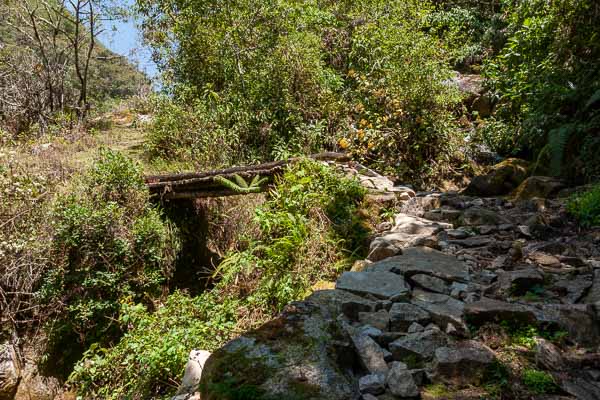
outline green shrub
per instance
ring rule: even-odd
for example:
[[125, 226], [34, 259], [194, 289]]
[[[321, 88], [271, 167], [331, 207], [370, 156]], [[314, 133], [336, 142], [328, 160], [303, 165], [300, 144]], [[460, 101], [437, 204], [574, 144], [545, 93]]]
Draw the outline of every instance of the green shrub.
[[526, 387], [532, 392], [536, 394], [544, 394], [556, 392], [557, 386], [552, 375], [546, 372], [533, 369], [525, 369], [522, 374], [522, 380]]
[[364, 256], [364, 240], [368, 232], [357, 212], [365, 192], [357, 182], [342, 178], [328, 167], [313, 161], [304, 161], [291, 166], [277, 182], [268, 201], [257, 208], [255, 222], [259, 228], [259, 237], [248, 239], [250, 243], [245, 251], [229, 253], [215, 273], [216, 283], [212, 289], [195, 298], [191, 298], [179, 292], [173, 294], [153, 313], [131, 299], [123, 302], [119, 325], [127, 332], [114, 347], [93, 346], [77, 365], [70, 380], [86, 398], [131, 399], [161, 398], [174, 392], [173, 382], [179, 382], [190, 349], [216, 349], [229, 339], [246, 330], [259, 325], [275, 315], [289, 302], [303, 298], [317, 281], [334, 279], [344, 267], [350, 266], [354, 256]]
[[597, 184], [587, 191], [581, 194], [577, 194], [573, 195], [567, 205], [568, 212], [576, 218], [582, 226], [587, 227], [596, 226], [600, 226], [600, 184]]
[[595, 22], [600, 16], [594, 1], [567, 0], [553, 1], [539, 0], [523, 2], [512, 0], [505, 3], [504, 7], [507, 23], [507, 42], [498, 56], [487, 61], [484, 69], [490, 86], [498, 97], [497, 116], [520, 128], [512, 133], [516, 136], [513, 153], [519, 151], [533, 153], [550, 166], [552, 174], [561, 174], [571, 178], [592, 177], [583, 162], [598, 165], [597, 155], [587, 160], [580, 159], [583, 143], [596, 136], [600, 125], [600, 115], [598, 104], [600, 97], [600, 76], [598, 72], [600, 56], [599, 27]]
[[134, 304], [130, 299], [122, 302], [119, 322], [122, 329], [126, 332], [117, 345], [109, 349], [94, 344], [85, 354], [84, 359], [75, 368], [70, 377], [70, 382], [77, 386], [78, 390], [91, 398], [116, 399], [138, 399], [161, 398], [174, 391], [174, 383], [181, 379], [182, 366], [186, 363], [191, 349], [214, 349], [230, 336], [235, 324], [236, 300], [226, 300], [216, 303], [212, 295], [202, 295], [193, 299], [180, 292], [175, 292], [168, 297], [166, 301], [158, 306], [155, 312], [149, 312], [142, 304]]
[[[328, 149], [343, 149], [351, 152], [361, 160], [406, 177], [434, 178], [435, 173], [448, 172], [447, 163], [454, 161], [455, 150], [460, 142], [453, 121], [460, 98], [457, 90], [446, 82], [452, 75], [447, 63], [449, 58], [437, 36], [428, 32], [429, 24], [427, 17], [433, 9], [430, 3], [413, 1], [398, 2], [368, 1], [346, 2], [261, 2], [246, 0], [227, 5], [214, 1], [179, 4], [173, 0], [150, 1], [138, 0], [138, 6], [145, 19], [148, 37], [162, 63], [172, 96], [158, 103], [157, 119], [149, 136], [149, 148], [151, 155], [176, 160], [183, 158], [204, 165], [276, 159]], [[173, 8], [179, 10], [175, 14], [168, 11]], [[170, 22], [173, 14], [178, 22]]]
[[[170, 225], [162, 220], [161, 213], [148, 202], [148, 196], [139, 167], [120, 153], [103, 151], [100, 157], [85, 175], [76, 179], [56, 199], [52, 212], [53, 233], [51, 256], [52, 263], [39, 293], [42, 299], [54, 313], [53, 322], [48, 325], [50, 337], [50, 360], [60, 365], [62, 361], [54, 359], [56, 355], [60, 359], [65, 358], [63, 367], [68, 370], [69, 358], [77, 356], [76, 352], [95, 342], [109, 343], [119, 337], [121, 330], [117, 322], [121, 299], [130, 297], [138, 301], [147, 301], [160, 295], [162, 286], [171, 274], [171, 267], [177, 247]], [[70, 342], [72, 353], [60, 347]]]

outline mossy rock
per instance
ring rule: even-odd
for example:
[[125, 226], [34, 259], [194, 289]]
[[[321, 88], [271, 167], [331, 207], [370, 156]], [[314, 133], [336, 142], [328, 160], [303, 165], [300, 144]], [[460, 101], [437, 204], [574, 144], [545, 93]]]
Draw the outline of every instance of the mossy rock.
[[474, 177], [468, 186], [465, 190], [465, 194], [475, 196], [482, 196], [487, 197], [504, 195], [508, 194], [520, 185], [527, 177], [529, 173], [529, 164], [527, 161], [515, 158], [509, 158], [498, 164], [491, 167], [487, 174]]
[[240, 400], [301, 399], [330, 400], [355, 398], [357, 394], [353, 384], [353, 377], [346, 372], [344, 366], [339, 365], [340, 353], [333, 344], [338, 333], [335, 328], [336, 323], [327, 310], [320, 306], [309, 302], [302, 302], [289, 305], [280, 316], [253, 331], [247, 333], [214, 352], [205, 365], [200, 386], [202, 400]]
[[564, 182], [556, 178], [544, 176], [532, 176], [523, 181], [512, 194], [513, 198], [518, 201], [527, 200], [534, 198], [546, 198], [554, 196], [562, 190], [565, 186]]

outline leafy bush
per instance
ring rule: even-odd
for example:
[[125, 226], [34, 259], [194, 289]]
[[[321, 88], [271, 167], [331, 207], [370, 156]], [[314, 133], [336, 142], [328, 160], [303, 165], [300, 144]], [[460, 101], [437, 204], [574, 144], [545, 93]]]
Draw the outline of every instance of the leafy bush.
[[135, 304], [129, 299], [122, 302], [119, 322], [122, 328], [126, 332], [117, 345], [107, 350], [96, 344], [91, 346], [84, 356], [84, 360], [77, 365], [70, 377], [70, 382], [75, 385], [81, 393], [85, 393], [91, 398], [116, 399], [138, 399], [161, 398], [174, 391], [183, 367], [187, 361], [190, 350], [200, 348], [213, 349], [220, 345], [231, 335], [235, 325], [236, 300], [226, 300], [216, 303], [210, 293], [192, 299], [180, 292], [174, 292], [153, 312], [149, 312], [142, 304]]
[[587, 191], [581, 194], [574, 195], [570, 200], [567, 206], [568, 212], [577, 218], [581, 225], [585, 227], [600, 226], [600, 184], [597, 184]]
[[181, 158], [205, 165], [281, 158], [327, 149], [344, 148], [362, 160], [403, 175], [430, 177], [437, 172], [444, 172], [443, 164], [453, 160], [455, 146], [453, 112], [460, 99], [456, 89], [444, 82], [452, 76], [447, 64], [448, 57], [436, 35], [427, 32], [427, 15], [433, 10], [429, 3], [416, 1], [398, 2], [260, 2], [247, 0], [225, 5], [216, 1], [179, 3], [172, 0], [151, 1], [138, 0], [138, 7], [145, 18], [146, 34], [163, 68], [172, 99], [158, 102], [158, 117], [149, 138], [149, 151], [155, 156], [176, 160]]
[[595, 22], [600, 16], [594, 1], [565, 0], [555, 1], [539, 0], [523, 2], [512, 0], [505, 4], [508, 26], [508, 40], [499, 55], [486, 63], [485, 72], [489, 79], [489, 84], [498, 96], [498, 116], [522, 128], [513, 133], [518, 135], [513, 151], [523, 151], [538, 154], [544, 162], [548, 161], [554, 174], [562, 174], [569, 177], [590, 176], [583, 163], [598, 164], [597, 154], [593, 159], [578, 160], [583, 142], [596, 135], [600, 126], [599, 100], [600, 96], [600, 77], [598, 70], [600, 57], [599, 26]]
[[[48, 273], [39, 294], [54, 313], [54, 321], [49, 325], [50, 335], [50, 359], [67, 368], [79, 351], [94, 342], [109, 343], [120, 336], [120, 328], [117, 323], [121, 300], [128, 297], [140, 301], [147, 301], [160, 295], [162, 286], [171, 274], [171, 266], [177, 247], [171, 227], [162, 220], [160, 212], [149, 204], [148, 197], [139, 167], [120, 153], [103, 151], [100, 157], [86, 174], [73, 182], [57, 198], [53, 207], [52, 216], [54, 233], [51, 246], [53, 264]], [[65, 351], [63, 343], [69, 343], [73, 352]]]
[[288, 302], [302, 298], [318, 280], [334, 279], [343, 267], [347, 267], [355, 256], [364, 252], [364, 237], [368, 233], [357, 212], [364, 192], [358, 183], [340, 178], [337, 173], [318, 163], [311, 161], [303, 161], [289, 168], [283, 177], [278, 180], [269, 200], [257, 208], [255, 222], [259, 227], [259, 238], [250, 238], [247, 250], [230, 253], [215, 272], [216, 283], [212, 289], [195, 298], [191, 298], [179, 292], [173, 294], [152, 313], [143, 306], [130, 300], [123, 302], [120, 317], [120, 325], [126, 332], [118, 344], [109, 348], [93, 346], [76, 367], [70, 379], [84, 397], [115, 399], [125, 398], [140, 399], [164, 397], [174, 392], [173, 382], [179, 382], [190, 349], [216, 349], [232, 337], [271, 318]]
[[546, 372], [533, 369], [524, 369], [522, 376], [522, 380], [529, 390], [536, 394], [544, 394], [556, 392], [557, 386], [552, 375]]

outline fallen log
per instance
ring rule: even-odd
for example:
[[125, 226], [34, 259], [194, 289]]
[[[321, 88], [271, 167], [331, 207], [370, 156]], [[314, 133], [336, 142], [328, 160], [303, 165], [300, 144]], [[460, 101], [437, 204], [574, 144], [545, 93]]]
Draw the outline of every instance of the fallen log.
[[[233, 181], [238, 176], [249, 182], [256, 177], [267, 178], [254, 192], [266, 191], [273, 180], [274, 176], [282, 173], [286, 166], [303, 158], [290, 158], [292, 159], [270, 162], [256, 165], [231, 167], [226, 169], [201, 172], [169, 174], [154, 175], [145, 177], [146, 184], [152, 196], [160, 196], [161, 199], [180, 200], [207, 197], [219, 197], [246, 194], [227, 186], [223, 184], [223, 180]], [[338, 162], [342, 163], [350, 161], [350, 157], [345, 154], [328, 152], [311, 155], [307, 157], [316, 160]]]

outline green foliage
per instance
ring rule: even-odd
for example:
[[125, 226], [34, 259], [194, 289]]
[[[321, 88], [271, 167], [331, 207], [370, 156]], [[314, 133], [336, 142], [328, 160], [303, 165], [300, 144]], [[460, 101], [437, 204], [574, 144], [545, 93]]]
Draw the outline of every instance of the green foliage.
[[160, 212], [150, 205], [139, 167], [119, 153], [104, 150], [97, 161], [86, 174], [69, 185], [62, 194], [58, 195], [52, 211], [53, 236], [51, 254], [52, 266], [48, 272], [39, 294], [54, 312], [54, 322], [48, 325], [51, 343], [50, 353], [58, 351], [64, 354], [51, 354], [50, 359], [56, 356], [60, 358], [70, 356], [69, 352], [59, 346], [72, 340], [72, 349], [83, 348], [94, 342], [109, 343], [120, 336], [121, 329], [117, 323], [121, 300], [129, 297], [141, 302], [159, 296], [163, 285], [171, 274], [171, 267], [177, 247], [171, 226], [163, 221]]
[[600, 184], [596, 184], [589, 190], [583, 193], [573, 195], [568, 202], [567, 207], [568, 212], [576, 218], [583, 227], [600, 226]]
[[[267, 203], [257, 208], [255, 222], [261, 231], [258, 238], [250, 238], [247, 250], [229, 253], [215, 273], [215, 287], [193, 299], [179, 292], [173, 294], [152, 313], [132, 298], [121, 303], [120, 326], [126, 333], [114, 347], [93, 346], [75, 368], [70, 380], [84, 397], [113, 399], [128, 398], [136, 399], [161, 398], [173, 393], [175, 388], [171, 382], [179, 381], [190, 349], [215, 349], [240, 332], [256, 326], [273, 316], [289, 302], [302, 298], [316, 281], [333, 279], [343, 266], [349, 266], [353, 255], [364, 254], [364, 239], [368, 233], [357, 212], [365, 190], [356, 182], [341, 178], [336, 172], [317, 162], [306, 160], [290, 166], [284, 176], [278, 179]], [[250, 396], [256, 388], [233, 385], [216, 388], [229, 396]]]
[[173, 383], [181, 379], [182, 368], [187, 361], [190, 350], [199, 348], [214, 349], [224, 342], [230, 335], [235, 326], [236, 301], [225, 299], [221, 302], [214, 302], [214, 296], [207, 294], [192, 298], [180, 292], [173, 292], [163, 304], [159, 304], [155, 312], [149, 312], [142, 304], [135, 304], [129, 299], [122, 302], [119, 322], [122, 329], [126, 332], [117, 345], [109, 349], [96, 345], [91, 346], [84, 356], [84, 360], [77, 365], [70, 377], [70, 382], [77, 386], [78, 390], [91, 398], [116, 399], [128, 398], [135, 399], [161, 398], [174, 391]]
[[514, 132], [516, 136], [512, 152], [523, 150], [537, 153], [545, 162], [549, 162], [553, 173], [571, 177], [586, 176], [589, 180], [592, 176], [586, 164], [598, 164], [597, 155], [590, 159], [580, 160], [582, 143], [595, 136], [600, 126], [600, 114], [598, 106], [600, 45], [597, 39], [600, 31], [595, 21], [600, 17], [599, 12], [593, 1], [565, 0], [550, 2], [543, 0], [525, 2], [508, 1], [505, 5], [508, 39], [500, 54], [486, 63], [485, 70], [490, 85], [498, 96], [498, 115], [510, 124], [522, 127]]
[[260, 276], [261, 284], [246, 300], [253, 308], [275, 312], [291, 301], [301, 298], [314, 282], [334, 278], [339, 267], [338, 263], [351, 256], [356, 256], [364, 252], [364, 241], [368, 232], [357, 213], [357, 208], [365, 192], [357, 182], [339, 178], [336, 173], [316, 162], [303, 161], [294, 165], [277, 182], [266, 205], [257, 209], [255, 220], [261, 230], [261, 238], [251, 243], [246, 251], [232, 254], [222, 262], [215, 273], [220, 279], [218, 287], [227, 291], [236, 290], [236, 282]]
[[522, 374], [522, 380], [526, 387], [532, 392], [536, 394], [544, 394], [553, 393], [557, 390], [557, 386], [552, 375], [546, 372], [533, 369], [525, 369]]
[[191, 160], [200, 165], [220, 165], [234, 162], [276, 159], [328, 149], [342, 148], [350, 151], [362, 160], [404, 175], [430, 177], [435, 172], [443, 171], [444, 163], [451, 160], [458, 140], [454, 138], [453, 110], [460, 100], [458, 92], [444, 81], [451, 77], [448, 61], [437, 36], [428, 32], [428, 16], [434, 9], [426, 2], [409, 1], [307, 2], [267, 2], [248, 0], [226, 3], [212, 1], [179, 3], [173, 0], [150, 1], [138, 0], [138, 7], [145, 19], [146, 34], [163, 68], [172, 97], [157, 103], [158, 116], [149, 137], [149, 150], [154, 157]]
[[218, 176], [213, 179], [226, 187], [238, 193], [242, 193], [246, 194], [251, 193], [257, 193], [261, 191], [261, 185], [266, 182], [269, 178], [261, 178], [257, 174], [250, 183], [246, 182], [244, 178], [237, 174], [234, 175], [235, 183], [221, 176]]

